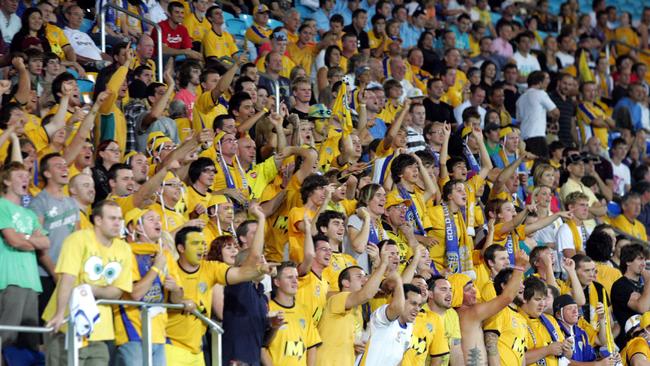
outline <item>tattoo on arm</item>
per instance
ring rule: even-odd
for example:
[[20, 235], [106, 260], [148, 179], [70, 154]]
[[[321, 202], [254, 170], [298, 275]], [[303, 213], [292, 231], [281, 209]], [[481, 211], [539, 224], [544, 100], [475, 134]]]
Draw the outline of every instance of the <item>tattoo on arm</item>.
[[466, 365], [469, 366], [480, 366], [483, 364], [480, 350], [476, 347], [470, 349], [467, 356], [467, 361]]
[[459, 338], [452, 338], [452, 346], [457, 346], [461, 345], [461, 339]]
[[485, 332], [484, 338], [485, 340], [486, 349], [488, 357], [493, 356], [498, 356], [498, 341], [499, 337], [496, 333], [490, 332]]

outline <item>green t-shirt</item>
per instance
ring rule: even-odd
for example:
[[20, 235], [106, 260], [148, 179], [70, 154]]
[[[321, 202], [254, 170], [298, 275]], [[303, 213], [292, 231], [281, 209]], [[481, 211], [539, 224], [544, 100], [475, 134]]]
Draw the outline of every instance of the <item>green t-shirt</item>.
[[[0, 233], [0, 291], [11, 285], [34, 290], [41, 293], [42, 289], [38, 271], [38, 266], [35, 251], [25, 251], [16, 249], [5, 242], [4, 238]], [[0, 198], [0, 230], [7, 229], [14, 229], [16, 232], [24, 234], [32, 234], [34, 230], [39, 229], [42, 231], [41, 226], [34, 212], [13, 203], [3, 198]]]

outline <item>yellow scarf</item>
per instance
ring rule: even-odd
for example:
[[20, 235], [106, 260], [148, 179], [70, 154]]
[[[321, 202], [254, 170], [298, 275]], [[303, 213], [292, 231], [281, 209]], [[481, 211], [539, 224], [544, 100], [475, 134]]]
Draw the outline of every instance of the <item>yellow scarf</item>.
[[[571, 231], [573, 239], [576, 252], [582, 251], [583, 249], [583, 240], [577, 225], [576, 225], [575, 221], [571, 220], [570, 219], [567, 223]], [[584, 225], [580, 225], [583, 227], [584, 229]]]

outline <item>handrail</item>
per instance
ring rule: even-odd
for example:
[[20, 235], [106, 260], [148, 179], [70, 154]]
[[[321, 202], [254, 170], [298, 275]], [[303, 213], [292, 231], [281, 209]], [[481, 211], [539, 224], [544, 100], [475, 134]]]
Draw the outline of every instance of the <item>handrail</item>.
[[157, 30], [157, 55], [158, 53], [157, 67], [158, 81], [163, 82], [163, 63], [162, 40], [162, 34], [160, 26], [156, 23], [142, 16], [110, 3], [105, 3], [101, 9], [100, 24], [101, 48], [102, 52], [106, 52], [106, 22], [105, 20], [108, 9], [113, 9], [128, 15], [152, 26]]
[[18, 326], [4, 325], [0, 325], [0, 330], [3, 331], [10, 331], [24, 333], [49, 333], [53, 331], [55, 329], [52, 327], [48, 327], [26, 326]]
[[650, 51], [648, 51], [639, 47], [632, 46], [631, 44], [619, 40], [613, 39], [606, 43], [613, 45], [618, 44], [628, 48], [637, 52], [638, 53], [643, 54], [647, 56], [650, 56]]

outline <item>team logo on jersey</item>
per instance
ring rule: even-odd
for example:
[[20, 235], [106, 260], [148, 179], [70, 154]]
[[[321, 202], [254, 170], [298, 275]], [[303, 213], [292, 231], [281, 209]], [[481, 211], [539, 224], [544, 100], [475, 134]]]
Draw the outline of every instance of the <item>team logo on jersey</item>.
[[304, 318], [300, 318], [302, 319], [299, 319], [299, 323], [302, 329], [303, 327], [303, 330], [306, 326], [306, 322]]
[[199, 292], [203, 294], [207, 292], [208, 288], [207, 284], [204, 282], [200, 282], [198, 286], [199, 288]]
[[257, 179], [257, 172], [253, 172], [255, 171], [252, 172], [249, 174], [251, 178], [255, 179], [256, 177]]
[[315, 296], [318, 297], [320, 296], [321, 290], [321, 286], [319, 285], [317, 285], [315, 289]]
[[331, 265], [335, 272], [336, 271], [340, 271], [341, 269], [338, 264], [337, 262], [332, 262]]
[[416, 354], [419, 355], [423, 354], [426, 350], [426, 338], [412, 337], [412, 340], [410, 348], [416, 351]]
[[302, 340], [297, 340], [299, 341], [287, 341], [285, 344], [284, 355], [287, 356], [292, 357], [296, 357], [300, 360], [304, 354], [306, 350], [306, 348]]
[[433, 325], [431, 323], [428, 323], [427, 322], [426, 327], [429, 332], [433, 332]]

